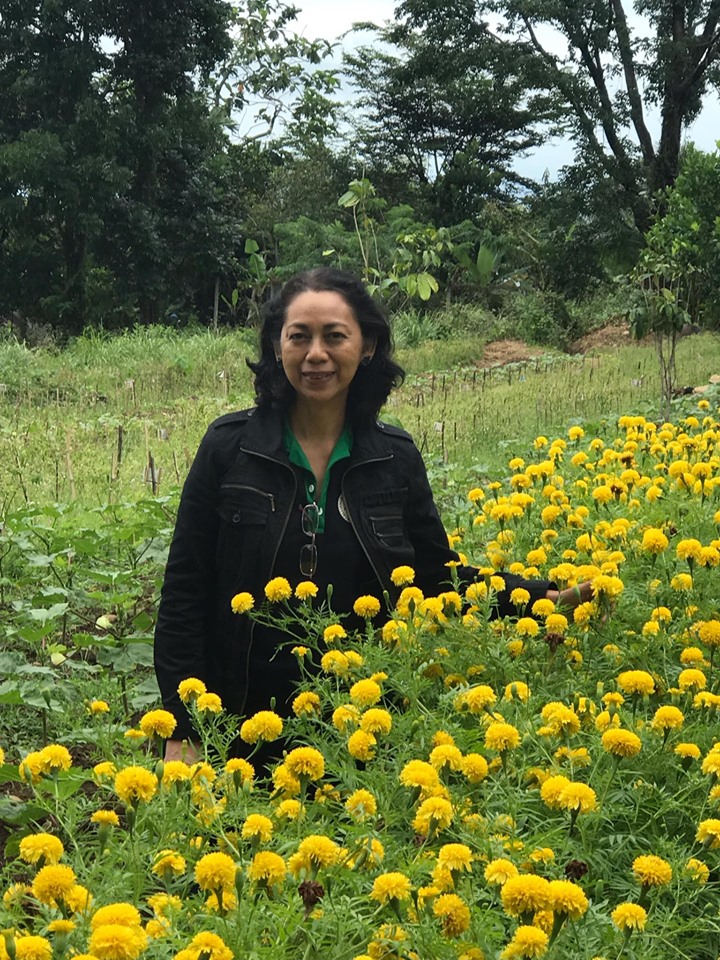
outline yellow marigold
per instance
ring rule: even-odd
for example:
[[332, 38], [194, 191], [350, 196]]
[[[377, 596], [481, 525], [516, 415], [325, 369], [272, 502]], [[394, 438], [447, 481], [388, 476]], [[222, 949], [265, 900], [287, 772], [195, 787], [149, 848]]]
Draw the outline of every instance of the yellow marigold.
[[371, 619], [376, 616], [380, 612], [381, 606], [380, 602], [376, 597], [365, 595], [356, 599], [353, 605], [353, 611], [358, 616], [367, 619]]
[[67, 748], [59, 744], [50, 744], [39, 751], [30, 753], [20, 764], [20, 773], [35, 781], [43, 775], [52, 775], [57, 772], [69, 770], [72, 764], [72, 758]]
[[310, 835], [302, 840], [298, 848], [298, 853], [302, 859], [309, 861], [319, 867], [329, 867], [334, 865], [339, 861], [342, 851], [340, 847], [328, 837], [321, 835]]
[[649, 528], [644, 531], [641, 546], [644, 551], [650, 554], [656, 555], [665, 551], [669, 545], [669, 540], [662, 530], [655, 528]]
[[365, 789], [358, 789], [351, 794], [345, 802], [345, 807], [349, 813], [356, 821], [361, 822], [377, 813], [377, 802], [373, 794], [369, 791]]
[[279, 602], [288, 600], [292, 595], [292, 589], [287, 579], [283, 577], [275, 577], [266, 584], [264, 590], [266, 598], [271, 602]]
[[530, 690], [526, 682], [520, 681], [511, 681], [505, 686], [503, 698], [508, 701], [516, 699], [524, 703], [528, 702], [530, 695]]
[[494, 885], [503, 886], [510, 878], [519, 876], [518, 868], [509, 860], [504, 858], [498, 858], [489, 862], [485, 868], [484, 872], [484, 876], [487, 882]]
[[471, 849], [467, 845], [460, 843], [450, 843], [442, 846], [438, 852], [437, 861], [441, 868], [453, 871], [471, 871], [473, 856]]
[[454, 700], [454, 707], [459, 712], [466, 710], [472, 714], [481, 714], [487, 709], [495, 704], [497, 697], [490, 685], [480, 684], [464, 690], [457, 695]]
[[206, 692], [206, 687], [203, 681], [196, 678], [188, 678], [181, 681], [178, 686], [178, 694], [182, 702], [187, 704], [196, 697]]
[[572, 920], [576, 920], [582, 917], [587, 910], [589, 905], [586, 895], [578, 885], [567, 880], [551, 880], [549, 887], [550, 902], [549, 907], [555, 914], [565, 916]]
[[617, 681], [623, 691], [630, 694], [645, 695], [649, 695], [653, 693], [655, 689], [655, 685], [653, 677], [647, 672], [640, 670], [629, 670], [619, 674]]
[[43, 833], [32, 834], [22, 838], [19, 845], [19, 855], [26, 863], [43, 865], [50, 864], [57, 864], [64, 854], [64, 848], [61, 840], [53, 835], [42, 832]]
[[614, 598], [620, 595], [624, 589], [624, 583], [619, 577], [605, 574], [599, 574], [591, 579], [593, 595], [596, 598], [600, 596]]
[[371, 708], [363, 713], [361, 719], [361, 729], [369, 733], [376, 734], [380, 733], [387, 734], [392, 730], [392, 715], [387, 711], [380, 708]]
[[597, 800], [595, 792], [591, 787], [583, 783], [570, 781], [561, 791], [558, 800], [560, 808], [571, 811], [574, 813], [585, 813], [590, 812], [596, 808], [597, 804]]
[[562, 805], [560, 801], [561, 794], [570, 783], [569, 779], [562, 775], [548, 776], [542, 783], [540, 792], [542, 800], [552, 809], [561, 809]]
[[141, 916], [138, 910], [134, 905], [127, 902], [115, 902], [99, 908], [93, 915], [91, 922], [91, 928], [95, 929], [99, 926], [111, 924], [140, 927], [141, 923]]
[[186, 951], [182, 951], [176, 955], [176, 960], [197, 960], [201, 958], [205, 960], [234, 960], [235, 955], [225, 943], [219, 935], [209, 931], [201, 931], [195, 935]]
[[706, 675], [703, 671], [696, 668], [688, 668], [681, 671], [678, 677], [678, 686], [683, 693], [689, 690], [700, 690], [704, 689], [707, 683]]
[[514, 749], [518, 747], [520, 743], [520, 735], [518, 729], [511, 724], [502, 722], [493, 722], [486, 728], [484, 741], [487, 748], [502, 753], [510, 749]]
[[530, 602], [530, 592], [524, 588], [516, 587], [510, 593], [510, 602], [517, 608], [525, 607]]
[[542, 708], [541, 716], [548, 728], [547, 732], [556, 736], [562, 735], [569, 736], [578, 732], [580, 728], [580, 719], [573, 708], [557, 701], [551, 701]]
[[169, 880], [173, 877], [182, 875], [185, 871], [186, 867], [186, 861], [184, 857], [176, 851], [172, 850], [161, 850], [156, 854], [152, 868], [152, 873], [164, 880]]
[[640, 751], [642, 747], [642, 742], [639, 736], [632, 732], [627, 730], [615, 728], [610, 728], [602, 735], [601, 742], [604, 749], [613, 756], [625, 758], [631, 758], [637, 755]]
[[402, 565], [393, 569], [391, 573], [391, 580], [394, 585], [399, 587], [409, 585], [413, 583], [415, 576], [415, 572], [413, 568], [407, 565]]
[[682, 759], [692, 760], [696, 760], [700, 758], [701, 754], [700, 748], [695, 743], [678, 743], [674, 749], [674, 753]]
[[407, 876], [399, 872], [391, 872], [378, 875], [375, 880], [369, 897], [383, 904], [393, 901], [397, 902], [409, 900], [411, 895], [411, 882]]
[[267, 851], [261, 851], [255, 855], [247, 869], [247, 874], [251, 881], [270, 887], [282, 884], [286, 876], [287, 870], [285, 862], [281, 856], [273, 852]]
[[720, 620], [702, 621], [695, 625], [699, 637], [701, 641], [711, 647], [720, 646]]
[[643, 930], [647, 920], [647, 913], [645, 909], [638, 904], [632, 903], [622, 903], [612, 911], [611, 918], [616, 927], [622, 931]]
[[239, 784], [247, 784], [251, 783], [255, 775], [255, 769], [248, 761], [242, 758], [232, 758], [225, 764], [225, 773]]
[[211, 692], [207, 692], [199, 695], [195, 701], [195, 705], [198, 712], [203, 713], [207, 712], [218, 714], [223, 710], [221, 698], [215, 693]]
[[241, 832], [241, 836], [246, 839], [251, 839], [258, 838], [263, 842], [267, 842], [271, 839], [273, 831], [273, 821], [268, 817], [261, 814], [249, 814], [243, 824]]
[[413, 827], [418, 834], [428, 836], [446, 829], [453, 821], [453, 808], [449, 800], [439, 796], [426, 798], [420, 805], [413, 820]]
[[359, 726], [361, 719], [361, 714], [357, 707], [353, 704], [345, 704], [338, 707], [333, 711], [332, 718], [333, 725], [340, 733], [346, 733], [350, 728]]
[[295, 595], [297, 599], [304, 601], [316, 597], [319, 590], [318, 585], [311, 581], [302, 581], [295, 587]]
[[303, 691], [296, 696], [292, 703], [292, 709], [295, 715], [299, 717], [304, 715], [311, 716], [320, 714], [320, 697], [314, 691]]
[[89, 952], [100, 960], [136, 960], [146, 947], [148, 938], [144, 930], [140, 927], [130, 927], [118, 924], [105, 924], [94, 929], [88, 945]]
[[139, 801], [148, 802], [152, 799], [158, 789], [158, 780], [154, 773], [138, 766], [129, 766], [119, 771], [116, 775], [114, 781], [114, 789], [121, 801], [126, 804], [135, 806]]
[[377, 743], [376, 737], [371, 733], [365, 730], [359, 729], [352, 733], [349, 738], [347, 744], [348, 751], [352, 757], [363, 762], [367, 762], [373, 759], [375, 755], [375, 747]]
[[110, 712], [110, 705], [104, 700], [94, 699], [87, 704], [87, 709], [90, 714], [95, 715]]
[[673, 729], [678, 729], [683, 725], [684, 719], [684, 714], [677, 707], [670, 705], [665, 705], [658, 708], [655, 713], [652, 720], [651, 725], [654, 730], [664, 733]]
[[427, 790], [435, 788], [439, 785], [439, 779], [438, 772], [429, 763], [419, 760], [412, 760], [407, 762], [401, 772], [399, 777], [400, 781], [404, 786]]
[[536, 620], [531, 617], [520, 617], [515, 624], [515, 630], [519, 636], [523, 636], [534, 637], [538, 635], [539, 631], [539, 625]]
[[414, 586], [410, 586], [404, 588], [401, 592], [396, 604], [397, 611], [401, 618], [407, 620], [411, 615], [411, 613], [418, 609], [424, 598], [423, 592], [418, 588]]
[[159, 709], [147, 712], [140, 720], [139, 725], [143, 733], [148, 737], [155, 735], [165, 739], [171, 737], [177, 725], [176, 719], [170, 712]]
[[453, 744], [440, 744], [431, 751], [429, 758], [431, 765], [438, 770], [442, 770], [445, 768], [456, 771], [461, 769], [463, 759], [462, 754], [458, 747]]
[[708, 866], [697, 858], [690, 858], [685, 865], [685, 871], [700, 885], [706, 884], [709, 878], [710, 872]]
[[707, 665], [703, 651], [698, 647], [694, 646], [690, 646], [683, 649], [680, 654], [680, 663], [684, 665], [697, 666], [701, 667]]
[[231, 602], [231, 608], [233, 613], [238, 614], [244, 614], [250, 611], [254, 605], [254, 598], [252, 594], [248, 592], [240, 592], [232, 597]]
[[303, 804], [298, 800], [294, 798], [281, 800], [276, 809], [276, 816], [290, 820], [297, 820], [303, 815], [305, 808]]
[[233, 859], [227, 854], [220, 852], [214, 852], [204, 855], [196, 864], [194, 872], [195, 879], [201, 889], [208, 891], [215, 891], [219, 889], [232, 889], [234, 885], [237, 867]]
[[19, 960], [51, 960], [53, 953], [53, 949], [51, 943], [46, 938], [36, 935], [29, 935], [21, 934], [15, 938], [15, 957]]
[[349, 673], [349, 662], [347, 656], [340, 650], [333, 649], [326, 652], [322, 657], [320, 663], [321, 670], [326, 673], [341, 677], [347, 677]]
[[378, 702], [382, 694], [382, 690], [379, 684], [374, 680], [367, 678], [358, 681], [351, 687], [350, 692], [351, 700], [357, 705], [361, 707], [367, 707], [372, 706]]
[[163, 766], [162, 783], [163, 787], [169, 787], [175, 784], [190, 780], [192, 776], [192, 768], [182, 760], [166, 761]]
[[324, 642], [329, 646], [342, 639], [346, 638], [347, 634], [344, 628], [339, 624], [333, 624], [325, 628], [323, 635]]
[[534, 874], [518, 874], [517, 876], [509, 877], [501, 889], [501, 899], [504, 911], [512, 916], [517, 916], [527, 913], [532, 913], [549, 908], [551, 903], [549, 880]]
[[470, 926], [471, 915], [469, 906], [457, 895], [453, 893], [446, 893], [438, 896], [433, 902], [433, 912], [442, 922], [444, 936], [452, 938], [461, 936]]
[[48, 932], [55, 933], [62, 935], [69, 935], [76, 928], [76, 924], [73, 920], [60, 918], [52, 921], [48, 925]]
[[63, 900], [75, 884], [75, 874], [71, 867], [59, 864], [54, 864], [41, 867], [35, 877], [32, 884], [33, 894], [37, 900], [52, 905], [59, 900]]
[[676, 547], [676, 555], [678, 559], [686, 561], [691, 565], [694, 561], [699, 560], [702, 553], [702, 544], [697, 539], [691, 538], [680, 540]]
[[549, 941], [548, 934], [538, 926], [530, 925], [521, 925], [516, 930], [510, 942], [500, 955], [501, 960], [517, 960], [517, 958], [535, 958], [543, 956], [547, 952]]
[[714, 849], [720, 846], [720, 819], [711, 818], [703, 821], [699, 824], [696, 836], [696, 840]]
[[243, 722], [240, 728], [240, 736], [243, 741], [250, 744], [256, 743], [260, 740], [271, 742], [275, 740], [283, 733], [283, 722], [279, 715], [272, 711], [259, 711]]
[[325, 761], [321, 752], [312, 747], [299, 747], [290, 751], [285, 758], [285, 765], [292, 775], [300, 779], [304, 777], [313, 780], [322, 778], [325, 771]]
[[644, 886], [658, 886], [665, 885], [671, 882], [672, 878], [672, 869], [669, 863], [660, 857], [653, 855], [642, 855], [635, 858], [632, 865], [632, 869], [640, 883]]

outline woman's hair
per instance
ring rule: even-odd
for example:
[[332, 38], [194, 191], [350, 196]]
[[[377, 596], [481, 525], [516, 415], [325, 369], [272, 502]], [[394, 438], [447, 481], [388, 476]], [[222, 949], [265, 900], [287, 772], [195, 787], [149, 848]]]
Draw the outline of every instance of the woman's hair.
[[341, 295], [352, 311], [359, 325], [364, 340], [376, 344], [370, 363], [360, 365], [349, 388], [347, 410], [348, 419], [356, 423], [374, 421], [392, 389], [404, 381], [404, 371], [392, 358], [393, 347], [390, 326], [383, 312], [372, 298], [359, 278], [349, 272], [329, 267], [321, 267], [294, 275], [265, 306], [260, 334], [260, 359], [253, 363], [248, 360], [248, 365], [255, 375], [256, 402], [259, 409], [278, 408], [289, 409], [296, 393], [276, 359], [276, 349], [289, 305], [300, 294], [306, 292], [333, 292]]

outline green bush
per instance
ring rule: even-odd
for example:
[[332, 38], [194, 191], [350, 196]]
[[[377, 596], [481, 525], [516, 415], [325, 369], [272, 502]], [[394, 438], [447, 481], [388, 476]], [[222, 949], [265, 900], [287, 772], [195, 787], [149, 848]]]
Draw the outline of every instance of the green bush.
[[579, 333], [579, 327], [569, 308], [567, 301], [560, 295], [551, 291], [518, 292], [508, 297], [503, 313], [508, 329], [512, 331], [514, 336], [532, 343], [566, 349]]

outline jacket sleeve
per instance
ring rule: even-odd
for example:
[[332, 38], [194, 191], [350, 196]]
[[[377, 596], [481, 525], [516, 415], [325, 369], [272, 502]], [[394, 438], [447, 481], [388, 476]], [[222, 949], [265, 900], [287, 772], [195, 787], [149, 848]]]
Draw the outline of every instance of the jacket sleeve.
[[206, 681], [206, 660], [205, 653], [213, 607], [213, 587], [216, 581], [215, 558], [218, 530], [216, 507], [220, 477], [224, 471], [214, 432], [211, 428], [202, 441], [183, 487], [162, 588], [155, 633], [154, 656], [156, 674], [164, 706], [177, 718], [177, 726], [173, 736], [177, 739], [190, 738], [194, 733], [187, 711], [177, 692], [179, 681], [191, 677]]
[[[419, 451], [413, 446], [415, 462], [412, 469], [413, 482], [411, 489], [409, 528], [416, 555], [416, 583], [428, 597], [449, 588], [452, 576], [449, 564], [453, 564], [461, 586], [476, 581], [479, 572], [477, 567], [461, 564], [459, 555], [449, 547], [447, 534], [440, 518], [429, 483], [425, 466]], [[516, 575], [498, 571], [498, 575], [503, 577], [506, 587], [496, 595], [491, 614], [492, 618], [517, 615], [516, 607], [510, 602], [510, 592], [517, 587], [522, 587], [530, 593], [529, 607], [538, 599], [545, 597], [548, 589], [555, 589], [555, 584], [545, 580], [527, 580]]]

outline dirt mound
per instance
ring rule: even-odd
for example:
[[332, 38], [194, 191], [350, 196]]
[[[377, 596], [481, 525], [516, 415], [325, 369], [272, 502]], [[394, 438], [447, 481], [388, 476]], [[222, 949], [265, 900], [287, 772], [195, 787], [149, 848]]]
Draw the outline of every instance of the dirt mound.
[[629, 345], [632, 341], [632, 335], [628, 323], [617, 323], [607, 325], [599, 329], [590, 332], [572, 343], [569, 348], [570, 354], [586, 354], [592, 351], [616, 346]]
[[478, 368], [489, 368], [518, 362], [527, 361], [542, 355], [542, 348], [529, 346], [525, 341], [509, 339], [491, 342], [485, 345], [482, 357], [473, 362]]

